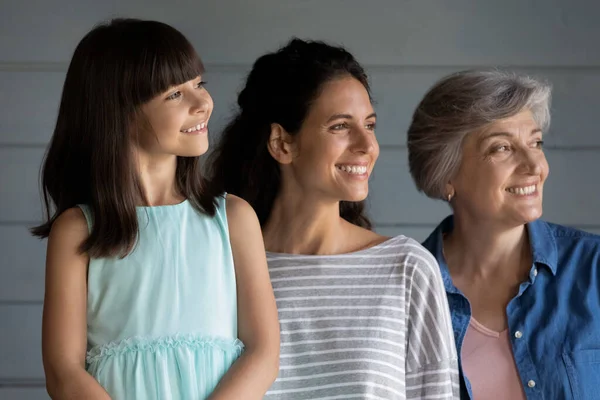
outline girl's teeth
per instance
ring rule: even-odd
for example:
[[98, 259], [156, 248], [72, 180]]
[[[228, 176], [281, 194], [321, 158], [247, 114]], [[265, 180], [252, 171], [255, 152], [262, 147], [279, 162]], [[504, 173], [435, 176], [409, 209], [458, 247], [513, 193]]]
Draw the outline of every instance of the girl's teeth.
[[206, 125], [206, 123], [201, 123], [203, 124], [197, 124], [197, 125], [187, 129], [183, 130], [183, 132], [189, 133], [197, 131], [203, 129]]

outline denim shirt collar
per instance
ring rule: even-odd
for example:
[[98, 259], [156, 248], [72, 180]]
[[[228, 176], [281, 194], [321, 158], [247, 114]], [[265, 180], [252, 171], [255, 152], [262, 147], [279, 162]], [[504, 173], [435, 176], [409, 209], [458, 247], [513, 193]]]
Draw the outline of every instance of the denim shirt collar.
[[452, 214], [443, 220], [423, 243], [424, 247], [428, 249], [431, 252], [438, 262], [443, 280], [444, 285], [447, 293], [461, 293], [453, 284], [443, 252], [443, 235], [452, 231], [454, 226]]
[[[558, 254], [556, 242], [555, 238], [549, 225], [545, 222], [541, 220], [537, 220], [526, 225], [529, 237], [532, 252], [533, 264], [546, 266], [556, 276]], [[449, 293], [461, 293], [453, 284], [443, 252], [443, 235], [452, 231], [454, 227], [453, 215], [450, 215], [443, 220], [423, 243], [423, 244], [434, 256], [438, 262], [441, 272], [446, 292]]]

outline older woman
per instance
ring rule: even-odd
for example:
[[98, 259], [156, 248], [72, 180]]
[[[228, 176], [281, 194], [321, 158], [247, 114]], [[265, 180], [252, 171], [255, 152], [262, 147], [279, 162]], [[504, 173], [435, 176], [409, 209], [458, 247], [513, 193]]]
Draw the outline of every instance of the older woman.
[[404, 236], [389, 238], [372, 232], [362, 204], [368, 193], [368, 179], [380, 152], [375, 133], [376, 117], [370, 98], [367, 77], [362, 67], [347, 50], [324, 43], [294, 39], [276, 52], [265, 54], [256, 61], [238, 98], [239, 110], [224, 131], [211, 163], [216, 190], [240, 195], [253, 206], [261, 222], [271, 279], [276, 297], [281, 327], [281, 358], [279, 376], [265, 399], [454, 399], [459, 397], [458, 368], [448, 306], [439, 269], [432, 255], [417, 242]]
[[476, 399], [600, 399], [600, 237], [574, 229], [541, 221], [543, 189], [549, 170], [543, 149], [543, 135], [549, 124], [550, 87], [533, 79], [499, 71], [466, 71], [451, 75], [438, 82], [425, 96], [415, 111], [408, 135], [408, 145], [410, 170], [418, 189], [430, 197], [447, 201], [453, 210], [453, 215], [443, 220], [424, 243], [438, 260], [450, 305], [455, 339], [460, 358], [463, 394]]

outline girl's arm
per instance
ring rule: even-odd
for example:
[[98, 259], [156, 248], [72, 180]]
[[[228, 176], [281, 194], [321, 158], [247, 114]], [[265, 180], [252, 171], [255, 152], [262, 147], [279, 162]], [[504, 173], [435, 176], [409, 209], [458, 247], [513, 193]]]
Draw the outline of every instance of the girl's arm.
[[81, 210], [73, 207], [60, 215], [53, 224], [48, 240], [47, 248], [45, 292], [42, 328], [42, 349], [47, 391], [52, 399], [111, 399], [101, 386], [85, 369], [85, 360], [87, 339], [86, 310], [87, 287], [86, 283], [88, 259], [87, 255], [78, 253], [78, 247], [89, 235], [86, 221]]
[[227, 194], [227, 215], [237, 283], [238, 325], [238, 336], [245, 346], [245, 350], [222, 379], [209, 400], [261, 399], [276, 378], [279, 366], [279, 326], [276, 305], [267, 267], [265, 252], [260, 226], [255, 213], [249, 204], [241, 198]]

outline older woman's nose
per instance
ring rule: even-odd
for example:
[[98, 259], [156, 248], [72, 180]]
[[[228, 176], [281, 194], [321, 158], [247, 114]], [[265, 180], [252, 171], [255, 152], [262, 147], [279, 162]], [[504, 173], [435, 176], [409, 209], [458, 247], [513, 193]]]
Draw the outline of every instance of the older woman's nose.
[[520, 152], [521, 158], [521, 164], [526, 173], [533, 175], [539, 175], [542, 171], [542, 165], [544, 161], [544, 156], [542, 152], [538, 149], [532, 149], [528, 148], [524, 149]]

